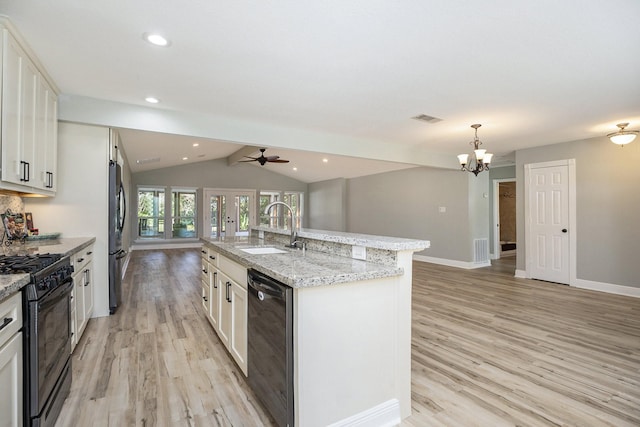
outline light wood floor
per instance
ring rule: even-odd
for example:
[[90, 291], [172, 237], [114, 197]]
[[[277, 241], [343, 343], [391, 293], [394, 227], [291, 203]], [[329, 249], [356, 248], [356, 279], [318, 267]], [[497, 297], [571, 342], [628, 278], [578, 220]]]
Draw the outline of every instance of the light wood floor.
[[[486, 269], [464, 270], [418, 262], [414, 263], [412, 375], [413, 415], [402, 423], [403, 427], [432, 426], [640, 426], [640, 299], [587, 291], [549, 283], [513, 278], [513, 258], [507, 258]], [[114, 316], [91, 320], [73, 356], [73, 386], [56, 426], [164, 426], [273, 426], [200, 310], [199, 250], [171, 250], [167, 251], [134, 251], [124, 281], [124, 304]]]

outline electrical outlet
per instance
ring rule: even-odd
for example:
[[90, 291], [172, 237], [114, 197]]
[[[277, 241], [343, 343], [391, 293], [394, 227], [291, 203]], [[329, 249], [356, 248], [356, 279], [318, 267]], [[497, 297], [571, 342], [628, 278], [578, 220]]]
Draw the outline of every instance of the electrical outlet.
[[366, 260], [366, 247], [360, 246], [352, 246], [352, 258], [356, 259], [365, 260]]
[[445, 213], [446, 211], [446, 207], [442, 206], [441, 206], [438, 209], [440, 214], [441, 213]]

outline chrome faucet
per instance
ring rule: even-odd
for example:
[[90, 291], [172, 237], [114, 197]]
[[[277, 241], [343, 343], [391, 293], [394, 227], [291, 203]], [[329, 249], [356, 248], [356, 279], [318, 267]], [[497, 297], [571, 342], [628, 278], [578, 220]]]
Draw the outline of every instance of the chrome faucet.
[[279, 201], [275, 201], [266, 206], [264, 213], [268, 215], [271, 208], [276, 205], [282, 205], [288, 209], [290, 214], [291, 222], [290, 220], [291, 228], [290, 244], [287, 246], [292, 248], [296, 248], [296, 237], [297, 239], [294, 223], [294, 214], [292, 208], [287, 204], [283, 202]]

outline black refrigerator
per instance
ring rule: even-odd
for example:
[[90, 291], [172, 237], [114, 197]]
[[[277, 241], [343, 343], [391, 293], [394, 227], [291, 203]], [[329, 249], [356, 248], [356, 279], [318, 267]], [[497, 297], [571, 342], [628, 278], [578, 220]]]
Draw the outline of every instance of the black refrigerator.
[[109, 277], [109, 298], [110, 314], [114, 314], [121, 302], [122, 259], [127, 254], [122, 248], [122, 234], [126, 212], [126, 204], [124, 188], [122, 181], [122, 177], [121, 166], [114, 161], [110, 161], [109, 166], [109, 259], [108, 263]]

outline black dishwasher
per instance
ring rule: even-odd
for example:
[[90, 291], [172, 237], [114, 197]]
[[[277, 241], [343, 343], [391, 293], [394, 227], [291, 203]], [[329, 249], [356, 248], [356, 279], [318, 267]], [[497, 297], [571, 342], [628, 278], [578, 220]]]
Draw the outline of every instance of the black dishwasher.
[[293, 293], [291, 288], [251, 268], [248, 272], [248, 361], [248, 379], [249, 385], [279, 426], [294, 427], [293, 375], [293, 316], [292, 303]]

